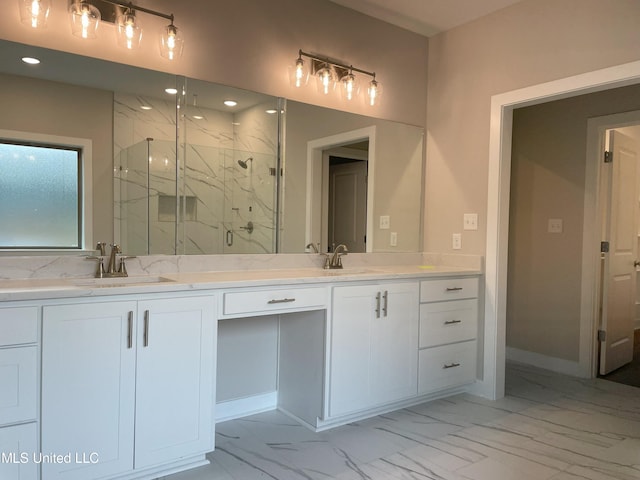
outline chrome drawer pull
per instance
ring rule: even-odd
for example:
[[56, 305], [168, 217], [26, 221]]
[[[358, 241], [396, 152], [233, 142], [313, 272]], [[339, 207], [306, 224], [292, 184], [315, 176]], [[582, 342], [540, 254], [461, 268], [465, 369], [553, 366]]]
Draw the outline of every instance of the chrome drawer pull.
[[295, 298], [285, 298], [281, 299], [273, 299], [268, 301], [267, 303], [270, 304], [291, 303], [289, 302], [295, 302]]
[[446, 290], [448, 292], [459, 291], [463, 290], [463, 287], [447, 287]]
[[388, 291], [385, 290], [382, 296], [382, 297], [384, 301], [384, 305], [382, 309], [384, 316], [387, 317], [388, 315]]
[[144, 317], [144, 323], [143, 342], [143, 346], [148, 348], [149, 344], [149, 317], [150, 313], [149, 310], [145, 310]]
[[128, 318], [128, 335], [127, 348], [129, 349], [133, 348], [133, 311], [129, 311]]
[[376, 318], [380, 318], [381, 300], [381, 292], [377, 292], [376, 297], [376, 306], [375, 310]]
[[443, 369], [446, 369], [458, 367], [461, 365], [458, 363], [452, 363], [450, 364], [445, 364], [443, 367]]
[[461, 320], [449, 320], [444, 322], [444, 325], [449, 325], [458, 324], [462, 322]]

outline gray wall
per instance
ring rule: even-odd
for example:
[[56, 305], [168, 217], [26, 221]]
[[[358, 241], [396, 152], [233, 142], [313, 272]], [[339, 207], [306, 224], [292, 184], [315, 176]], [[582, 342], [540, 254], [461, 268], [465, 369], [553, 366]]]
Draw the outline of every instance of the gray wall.
[[[427, 133], [427, 161], [425, 207], [425, 251], [451, 252], [451, 233], [462, 232], [462, 253], [485, 255], [486, 244], [486, 222], [490, 108], [491, 96], [529, 86], [640, 59], [640, 2], [633, 0], [527, 0], [429, 39], [429, 62]], [[462, 231], [463, 213], [479, 213], [479, 231]]]

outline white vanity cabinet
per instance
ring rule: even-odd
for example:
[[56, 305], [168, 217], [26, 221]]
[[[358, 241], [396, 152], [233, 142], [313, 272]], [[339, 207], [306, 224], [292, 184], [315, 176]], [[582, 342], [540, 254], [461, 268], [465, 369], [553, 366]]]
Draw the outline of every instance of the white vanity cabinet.
[[38, 465], [32, 461], [38, 450], [38, 427], [37, 423], [38, 413], [38, 326], [39, 312], [37, 307], [0, 308], [0, 453], [3, 457], [0, 461], [0, 480], [38, 480]]
[[418, 386], [418, 394], [422, 395], [471, 383], [476, 379], [476, 346], [478, 311], [478, 298], [479, 281], [477, 277], [452, 277], [454, 278], [421, 280], [420, 289], [419, 377]]
[[213, 449], [213, 409], [215, 394], [216, 313], [214, 296], [186, 296], [136, 301], [107, 301], [43, 306], [42, 453], [70, 454], [70, 461], [42, 463], [42, 480], [110, 478], [133, 478], [153, 471], [153, 467], [178, 462], [193, 463], [193, 459]]
[[334, 287], [330, 336], [329, 417], [337, 417], [417, 396], [418, 317], [419, 299], [419, 283], [398, 281], [387, 283]]

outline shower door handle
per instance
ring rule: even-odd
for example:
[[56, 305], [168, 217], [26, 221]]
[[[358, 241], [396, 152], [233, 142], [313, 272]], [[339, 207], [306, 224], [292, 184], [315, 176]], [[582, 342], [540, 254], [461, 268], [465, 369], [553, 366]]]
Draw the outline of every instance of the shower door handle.
[[232, 230], [227, 230], [226, 235], [226, 242], [227, 246], [231, 246], [233, 245], [233, 241], [234, 235]]

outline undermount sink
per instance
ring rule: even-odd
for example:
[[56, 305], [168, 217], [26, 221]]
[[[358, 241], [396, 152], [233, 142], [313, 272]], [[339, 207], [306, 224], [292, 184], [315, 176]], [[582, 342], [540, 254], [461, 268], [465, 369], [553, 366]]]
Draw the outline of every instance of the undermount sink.
[[173, 280], [162, 276], [129, 276], [127, 277], [108, 277], [102, 278], [80, 279], [72, 281], [74, 285], [80, 287], [112, 287], [119, 286], [138, 285], [155, 284], [169, 282], [173, 282]]

